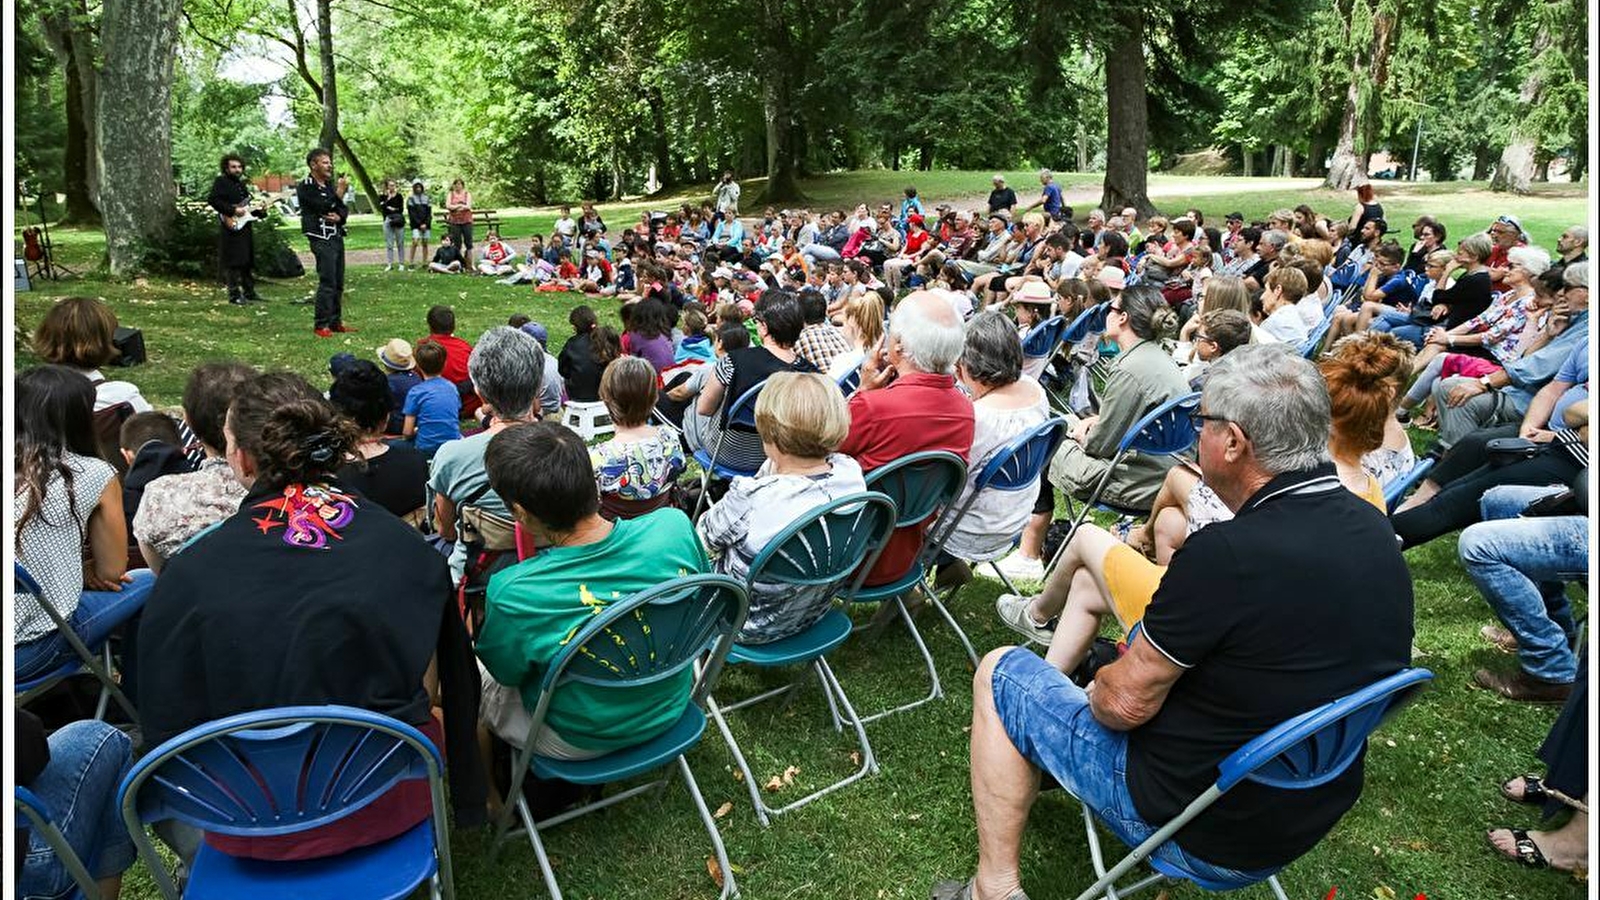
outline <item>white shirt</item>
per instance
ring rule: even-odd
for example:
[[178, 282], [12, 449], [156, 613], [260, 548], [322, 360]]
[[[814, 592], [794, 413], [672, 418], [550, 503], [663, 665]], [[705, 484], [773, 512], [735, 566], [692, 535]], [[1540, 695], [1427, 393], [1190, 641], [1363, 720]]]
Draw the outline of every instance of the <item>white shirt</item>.
[[1282, 342], [1297, 344], [1303, 343], [1310, 335], [1303, 318], [1295, 306], [1281, 306], [1262, 323], [1262, 329]]
[[1321, 324], [1323, 317], [1323, 299], [1318, 293], [1310, 293], [1300, 299], [1296, 304], [1296, 308], [1306, 325], [1308, 329], [1314, 328]]

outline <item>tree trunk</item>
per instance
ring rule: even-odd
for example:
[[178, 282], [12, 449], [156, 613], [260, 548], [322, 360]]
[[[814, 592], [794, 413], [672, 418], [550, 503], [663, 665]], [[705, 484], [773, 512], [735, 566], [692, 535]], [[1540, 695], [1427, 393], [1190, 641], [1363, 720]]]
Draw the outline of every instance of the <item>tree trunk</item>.
[[318, 53], [320, 64], [321, 96], [323, 111], [319, 145], [331, 153], [335, 152], [339, 133], [339, 120], [335, 65], [333, 48], [331, 0], [317, 0]]
[[792, 133], [795, 113], [792, 74], [795, 63], [790, 32], [784, 13], [783, 0], [762, 0], [763, 20], [767, 39], [762, 61], [762, 95], [765, 123], [767, 184], [762, 198], [769, 204], [803, 200], [797, 180], [798, 173]]
[[1241, 152], [1243, 171], [1243, 177], [1254, 177], [1254, 152], [1241, 146]]
[[98, 130], [96, 164], [102, 189], [101, 203], [110, 269], [115, 276], [127, 276], [139, 270], [146, 247], [169, 238], [174, 218], [176, 193], [171, 160], [171, 124], [172, 90], [181, 0], [105, 0], [102, 11], [102, 67], [99, 74], [96, 110]]
[[[1525, 126], [1528, 113], [1537, 105], [1544, 90], [1544, 74], [1536, 61], [1530, 67], [1520, 88], [1517, 108], [1512, 113], [1512, 138], [1504, 148], [1490, 183], [1491, 191], [1525, 194], [1530, 191], [1536, 165], [1537, 139]], [[1536, 33], [1533, 42], [1531, 59], [1538, 60], [1551, 43], [1551, 36], [1547, 26], [1541, 26]]]
[[1291, 146], [1283, 145], [1281, 149], [1282, 153], [1282, 176], [1285, 178], [1295, 178], [1295, 153]]
[[352, 149], [342, 132], [337, 132], [335, 140], [338, 150], [342, 153], [360, 188], [367, 198], [373, 211], [377, 211], [380, 198], [377, 187], [362, 163]]
[[1134, 207], [1142, 220], [1157, 212], [1147, 195], [1148, 139], [1148, 117], [1143, 12], [1136, 6], [1120, 12], [1118, 26], [1120, 34], [1107, 53], [1104, 68], [1107, 94], [1108, 132], [1105, 173], [1100, 208], [1108, 210]]
[[1492, 171], [1495, 161], [1494, 149], [1487, 145], [1478, 145], [1474, 151], [1474, 161], [1471, 180], [1476, 181], [1482, 181], [1488, 179]]
[[64, 108], [66, 131], [63, 153], [63, 181], [61, 188], [67, 199], [62, 223], [95, 225], [100, 223], [98, 174], [94, 163], [96, 142], [95, 103], [94, 34], [85, 26], [75, 26], [73, 20], [87, 21], [88, 13], [80, 0], [73, 10], [41, 17], [41, 32], [63, 66], [65, 78]]
[[1075, 135], [1077, 154], [1077, 162], [1076, 171], [1081, 173], [1088, 170], [1088, 142], [1086, 129], [1081, 120], [1077, 126]]
[[1548, 183], [1550, 179], [1550, 171], [1553, 158], [1550, 154], [1540, 153], [1537, 158], [1533, 179], [1538, 182], [1544, 183]]
[[[1340, 132], [1324, 184], [1325, 188], [1347, 190], [1365, 178], [1370, 161], [1372, 137], [1379, 117], [1379, 103], [1387, 82], [1390, 58], [1396, 42], [1398, 23], [1396, 14], [1391, 10], [1379, 7], [1372, 12], [1372, 35], [1369, 47], [1355, 49], [1351, 56], [1351, 73], [1340, 123]], [[1361, 89], [1364, 85], [1370, 93], [1368, 101], [1362, 104]]]
[[666, 102], [659, 86], [652, 84], [646, 91], [648, 103], [651, 113], [651, 136], [653, 153], [660, 190], [668, 189], [677, 183], [673, 175], [672, 160], [665, 112]]

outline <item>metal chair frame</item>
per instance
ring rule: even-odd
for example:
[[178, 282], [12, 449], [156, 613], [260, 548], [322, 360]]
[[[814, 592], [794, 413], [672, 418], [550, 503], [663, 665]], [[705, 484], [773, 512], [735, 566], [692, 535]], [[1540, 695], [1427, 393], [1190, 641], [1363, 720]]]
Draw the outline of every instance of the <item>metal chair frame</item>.
[[19, 785], [14, 788], [14, 807], [17, 817], [16, 828], [28, 827], [41, 838], [61, 862], [85, 900], [101, 900], [101, 894], [97, 882], [55, 823], [53, 815], [43, 800], [27, 788]]
[[715, 441], [709, 452], [703, 449], [694, 452], [694, 457], [701, 467], [700, 492], [691, 518], [697, 520], [707, 501], [709, 481], [714, 477], [726, 476], [749, 476], [755, 474], [755, 470], [736, 470], [719, 463], [717, 455], [721, 448], [728, 429], [737, 424], [754, 427], [754, 408], [760, 392], [766, 383], [764, 379], [750, 388], [742, 395], [735, 399], [728, 411], [726, 426], [718, 428]]
[[77, 658], [66, 662], [47, 673], [17, 683], [13, 701], [20, 707], [72, 675], [88, 670], [101, 685], [94, 718], [103, 721], [110, 700], [114, 699], [132, 721], [138, 721], [137, 710], [112, 677], [114, 667], [109, 639], [102, 644], [98, 656], [90, 649], [45, 595], [38, 583], [20, 563], [14, 563], [14, 586], [18, 593], [30, 593], [53, 623], [57, 631], [71, 648]]
[[1400, 478], [1385, 489], [1386, 511], [1392, 514], [1412, 488], [1421, 482], [1436, 464], [1437, 460], [1430, 456], [1421, 459]]

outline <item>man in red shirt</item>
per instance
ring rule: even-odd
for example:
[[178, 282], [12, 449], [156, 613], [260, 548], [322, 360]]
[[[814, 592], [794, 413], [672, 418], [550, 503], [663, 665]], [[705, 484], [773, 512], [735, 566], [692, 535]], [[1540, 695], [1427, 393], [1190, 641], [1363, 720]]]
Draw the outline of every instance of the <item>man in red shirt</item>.
[[[863, 361], [860, 389], [850, 397], [851, 429], [840, 451], [855, 458], [867, 474], [908, 454], [942, 449], [968, 459], [974, 434], [974, 415], [971, 401], [956, 388], [952, 371], [964, 348], [964, 326], [952, 300], [942, 292], [927, 290], [912, 292], [894, 309], [884, 347]], [[921, 549], [926, 526], [910, 526], [894, 533], [865, 582], [869, 585], [883, 584], [905, 575]]]
[[468, 371], [468, 361], [473, 349], [471, 344], [453, 334], [456, 324], [453, 308], [443, 305], [433, 305], [427, 313], [428, 336], [416, 343], [435, 342], [446, 350], [446, 361], [440, 376], [458, 386], [461, 392], [462, 402], [461, 414], [464, 419], [471, 416], [482, 403], [472, 387]]
[[1501, 215], [1488, 227], [1487, 232], [1494, 243], [1487, 264], [1491, 278], [1491, 284], [1495, 290], [1502, 290], [1504, 279], [1509, 270], [1508, 251], [1514, 247], [1526, 246], [1526, 239], [1519, 222], [1514, 216]]

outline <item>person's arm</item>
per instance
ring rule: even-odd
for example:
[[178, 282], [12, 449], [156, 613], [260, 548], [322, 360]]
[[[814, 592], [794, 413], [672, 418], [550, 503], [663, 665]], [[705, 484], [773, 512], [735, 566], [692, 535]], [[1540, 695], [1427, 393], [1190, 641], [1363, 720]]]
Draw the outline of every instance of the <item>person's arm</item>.
[[1160, 710], [1171, 689], [1184, 671], [1150, 644], [1141, 631], [1121, 658], [1097, 671], [1089, 695], [1091, 713], [1100, 724], [1113, 731], [1129, 731], [1146, 723]]
[[724, 384], [716, 377], [707, 378], [705, 386], [702, 390], [696, 405], [697, 412], [701, 415], [708, 417], [716, 415], [720, 410], [726, 389]]
[[1519, 428], [1519, 437], [1536, 440], [1552, 433], [1548, 428], [1549, 420], [1556, 404], [1565, 391], [1571, 388], [1573, 384], [1557, 379], [1553, 379], [1538, 391], [1531, 400]]
[[436, 491], [434, 501], [434, 524], [435, 530], [439, 537], [446, 541], [455, 541], [457, 536], [455, 527], [456, 509], [454, 501], [449, 496], [442, 492]]
[[1370, 302], [1382, 302], [1387, 296], [1384, 283], [1379, 282], [1381, 274], [1377, 266], [1374, 265], [1368, 268], [1362, 292], [1362, 300]]
[[85, 584], [89, 589], [103, 591], [118, 591], [124, 579], [127, 561], [127, 526], [123, 511], [121, 483], [113, 476], [104, 488], [89, 519], [87, 528], [91, 559], [85, 565], [84, 576]]
[[148, 568], [158, 576], [164, 567], [166, 560], [157, 549], [143, 540], [138, 540], [137, 543], [140, 553]]
[[415, 437], [417, 430], [417, 416], [414, 414], [407, 414], [404, 418], [404, 422], [401, 437], [409, 439]]

